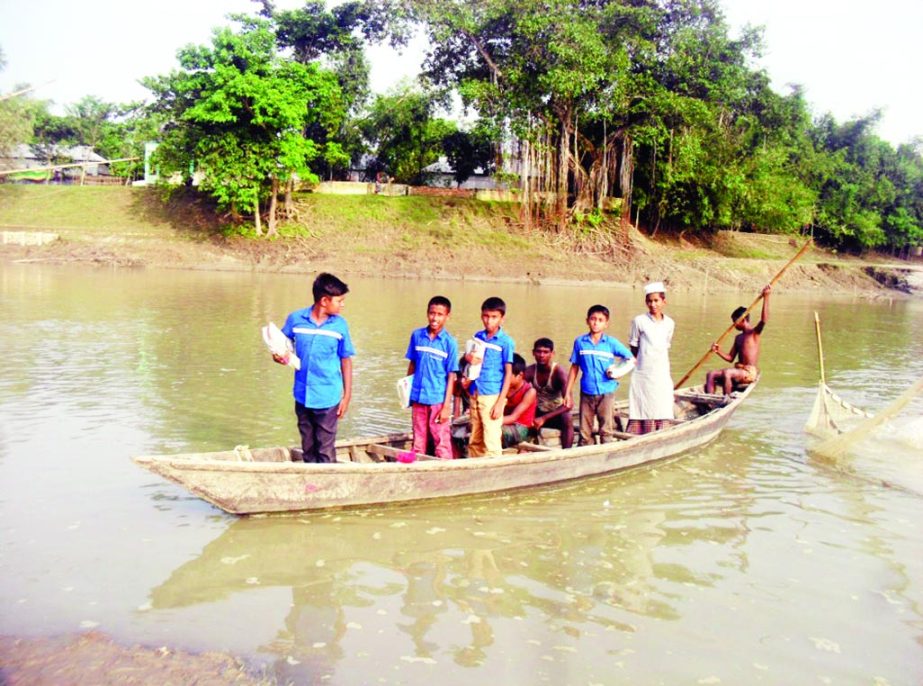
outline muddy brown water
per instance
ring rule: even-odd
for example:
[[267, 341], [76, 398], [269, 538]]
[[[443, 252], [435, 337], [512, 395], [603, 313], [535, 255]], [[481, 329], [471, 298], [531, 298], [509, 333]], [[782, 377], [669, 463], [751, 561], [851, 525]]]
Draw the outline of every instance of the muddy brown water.
[[[194, 651], [229, 651], [281, 680], [299, 683], [518, 683], [587, 684], [764, 683], [907, 684], [923, 682], [923, 424], [920, 401], [838, 465], [810, 457], [803, 429], [818, 381], [812, 312], [822, 315], [829, 384], [852, 402], [874, 411], [923, 374], [923, 301], [857, 300], [840, 294], [786, 295], [783, 282], [774, 296], [762, 357], [764, 381], [718, 441], [680, 460], [619, 475], [498, 495], [289, 517], [234, 518], [132, 465], [131, 455], [296, 442], [289, 373], [268, 360], [258, 326], [306, 303], [308, 277], [208, 272], [137, 271], [5, 264], [0, 273], [0, 635], [49, 636], [95, 629], [124, 642]], [[479, 303], [495, 293], [508, 301], [507, 329], [526, 358], [536, 336], [550, 335], [565, 362], [589, 305], [601, 301], [614, 311], [609, 333], [625, 340], [631, 315], [644, 311], [640, 291], [592, 286], [547, 286], [354, 278], [345, 311], [357, 349], [354, 402], [339, 435], [355, 436], [407, 429], [410, 417], [398, 408], [393, 382], [407, 369], [403, 356], [411, 328], [423, 325], [427, 297], [442, 292], [455, 304], [449, 328], [461, 341], [478, 328]], [[730, 311], [756, 295], [669, 295], [667, 312], [678, 321], [671, 361], [677, 379], [726, 327]]]

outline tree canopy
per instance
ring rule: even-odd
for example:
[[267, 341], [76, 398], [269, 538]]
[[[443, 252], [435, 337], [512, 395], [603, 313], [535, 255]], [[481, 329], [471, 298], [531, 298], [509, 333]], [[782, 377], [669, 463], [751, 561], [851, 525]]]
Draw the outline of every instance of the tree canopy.
[[[763, 49], [761, 30], [749, 27], [733, 36], [716, 0], [350, 0], [328, 7], [323, 0], [308, 0], [298, 9], [279, 11], [271, 0], [261, 0], [256, 16], [233, 16], [235, 27], [216, 28], [209, 46], [187, 46], [178, 51], [179, 70], [143, 80], [156, 98], [148, 107], [109, 104], [88, 96], [57, 118], [39, 101], [0, 99], [0, 145], [29, 136], [35, 146], [62, 141], [91, 144], [110, 157], [137, 150], [146, 137], [158, 138], [161, 169], [190, 179], [193, 168], [200, 172], [202, 188], [233, 213], [252, 213], [258, 232], [263, 208], [275, 230], [275, 199], [283, 187], [290, 196], [293, 179], [342, 178], [352, 163], [412, 184], [425, 181], [425, 167], [445, 156], [459, 184], [480, 168], [518, 194], [523, 224], [567, 231], [621, 199], [621, 221], [609, 222], [612, 240], [621, 240], [629, 223], [653, 234], [662, 230], [706, 233], [720, 229], [810, 233], [831, 245], [857, 250], [880, 248], [900, 251], [923, 243], [923, 143], [920, 139], [895, 147], [876, 136], [877, 112], [843, 122], [810, 111], [800, 86], [781, 94], [771, 89], [769, 75], [752, 65]], [[425, 33], [429, 45], [418, 82], [372, 97], [365, 47], [371, 42], [403, 43], [414, 29]], [[464, 128], [442, 114], [453, 93], [476, 119]]]
[[311, 163], [321, 157], [333, 162], [345, 156], [335, 140], [320, 142], [305, 135], [306, 128], [316, 126], [328, 132], [336, 130], [345, 114], [345, 106], [335, 74], [318, 66], [284, 59], [278, 53], [276, 37], [267, 20], [249, 20], [236, 32], [229, 28], [215, 30], [211, 46], [187, 46], [178, 53], [180, 68], [167, 76], [145, 79], [144, 83], [157, 97], [153, 108], [167, 120], [158, 154], [164, 169], [189, 175], [192, 168], [201, 172], [200, 188], [212, 194], [223, 208], [253, 213], [258, 235], [261, 231], [260, 203], [270, 199], [269, 230], [275, 232], [275, 198], [280, 186], [296, 174], [304, 179], [312, 177]]

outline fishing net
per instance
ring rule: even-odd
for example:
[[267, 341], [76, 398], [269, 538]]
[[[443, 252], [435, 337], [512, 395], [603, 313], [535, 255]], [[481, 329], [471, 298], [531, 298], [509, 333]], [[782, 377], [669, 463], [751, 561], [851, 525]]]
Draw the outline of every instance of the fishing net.
[[[811, 451], [830, 458], [839, 458], [849, 452], [853, 445], [867, 437], [879, 427], [895, 417], [915, 396], [923, 391], [923, 376], [888, 406], [874, 415], [869, 415], [841, 400], [833, 401], [836, 397], [822, 382], [819, 395], [830, 396], [820, 399], [821, 408], [817, 410], [817, 420], [813, 411], [805, 429], [814, 433], [818, 426], [820, 431], [832, 425], [837, 433], [827, 437]], [[849, 418], [856, 409], [863, 418], [855, 426], [845, 430], [836, 428], [837, 418]]]
[[849, 403], [833, 392], [825, 383], [821, 382], [815, 400], [811, 413], [804, 428], [806, 432], [825, 439], [847, 432], [851, 428], [861, 419], [871, 418], [873, 415]]

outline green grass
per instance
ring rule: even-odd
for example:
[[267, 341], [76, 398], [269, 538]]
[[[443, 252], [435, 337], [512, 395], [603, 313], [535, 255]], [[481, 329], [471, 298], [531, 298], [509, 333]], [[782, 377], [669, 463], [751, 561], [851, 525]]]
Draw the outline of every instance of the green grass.
[[[494, 256], [498, 261], [560, 253], [579, 253], [588, 241], [592, 247], [618, 232], [617, 224], [577, 227], [570, 237], [555, 235], [552, 248], [548, 246], [550, 237], [538, 229], [526, 232], [520, 225], [518, 204], [426, 196], [334, 195], [299, 193], [295, 195], [296, 217], [281, 222], [275, 242], [302, 240], [370, 255], [395, 253], [418, 253], [424, 262], [447, 252]], [[236, 225], [227, 214], [217, 213], [211, 200], [179, 188], [173, 189], [0, 184], [0, 228], [54, 231], [71, 240], [113, 236], [126, 238], [197, 239], [218, 235], [256, 239], [251, 217]], [[754, 260], [775, 259], [790, 256], [792, 249], [785, 238], [733, 232], [721, 232], [696, 247], [658, 243], [673, 259], [685, 262], [717, 253], [728, 257]]]
[[0, 188], [0, 223], [3, 227], [53, 230], [65, 235], [69, 233], [92, 234], [107, 234], [116, 232], [134, 235], [148, 235], [161, 234], [170, 225], [167, 217], [157, 217], [146, 210], [146, 190], [121, 187], [94, 187], [3, 184]]

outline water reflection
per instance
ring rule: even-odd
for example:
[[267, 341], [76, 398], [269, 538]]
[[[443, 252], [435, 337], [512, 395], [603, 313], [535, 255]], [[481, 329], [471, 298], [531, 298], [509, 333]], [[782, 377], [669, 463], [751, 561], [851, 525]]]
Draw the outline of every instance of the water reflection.
[[[482, 666], [493, 658], [511, 659], [508, 635], [517, 622], [539, 627], [560, 645], [582, 645], [593, 636], [637, 633], [639, 622], [679, 620], [683, 614], [680, 587], [713, 587], [730, 571], [745, 572], [747, 531], [739, 513], [748, 509], [746, 491], [732, 496], [716, 519], [713, 501], [686, 492], [690, 475], [725, 486], [731, 475], [702, 467], [677, 468], [667, 465], [664, 471], [646, 471], [619, 481], [604, 479], [493, 498], [468, 498], [455, 501], [449, 511], [426, 505], [290, 518], [239, 519], [149, 594], [153, 610], [187, 608], [273, 587], [291, 588], [292, 605], [275, 639], [259, 650], [276, 656], [274, 670], [279, 676], [297, 681], [331, 675], [351, 644], [353, 650], [372, 652], [369, 629], [381, 623], [398, 658], [406, 664], [437, 664], [449, 659], [459, 667]], [[384, 622], [375, 612], [400, 614]], [[569, 517], [559, 516], [564, 506]]]

